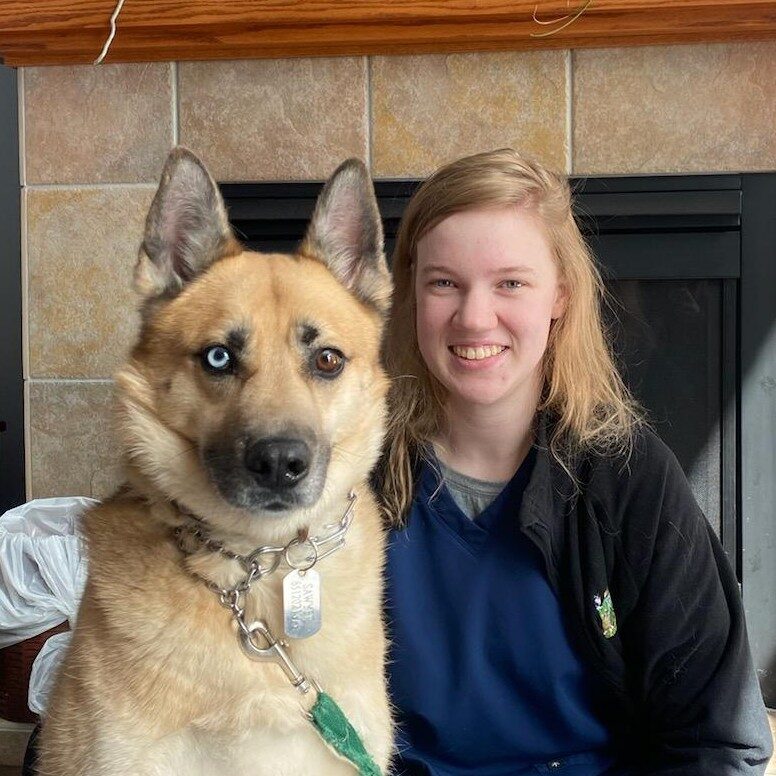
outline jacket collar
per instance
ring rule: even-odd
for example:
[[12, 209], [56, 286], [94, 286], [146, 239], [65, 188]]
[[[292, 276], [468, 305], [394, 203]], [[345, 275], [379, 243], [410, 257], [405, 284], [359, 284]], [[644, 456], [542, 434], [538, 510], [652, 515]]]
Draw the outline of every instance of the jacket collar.
[[539, 525], [548, 534], [553, 552], [562, 546], [565, 518], [579, 496], [578, 488], [572, 478], [551, 454], [549, 444], [554, 426], [556, 420], [545, 410], [537, 415], [535, 446], [537, 450], [536, 460], [518, 512], [518, 521], [522, 530], [532, 533]]

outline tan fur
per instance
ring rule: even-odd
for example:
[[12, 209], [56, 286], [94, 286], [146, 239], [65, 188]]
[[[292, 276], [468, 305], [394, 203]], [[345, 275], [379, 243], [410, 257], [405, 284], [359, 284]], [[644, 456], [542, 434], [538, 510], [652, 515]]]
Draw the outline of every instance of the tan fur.
[[[171, 528], [183, 521], [174, 501], [209, 520], [214, 536], [241, 554], [265, 544], [285, 544], [304, 526], [314, 535], [341, 518], [351, 487], [359, 494], [346, 546], [321, 562], [323, 627], [315, 636], [291, 642], [289, 653], [300, 669], [338, 701], [382, 770], [387, 766], [393, 738], [383, 670], [385, 640], [381, 618], [383, 534], [377, 506], [366, 482], [382, 441], [387, 381], [379, 363], [381, 315], [344, 288], [317, 257], [241, 253], [222, 257], [169, 301], [157, 302], [146, 317], [141, 337], [116, 379], [118, 422], [129, 486], [85, 516], [90, 575], [72, 643], [56, 685], [42, 733], [41, 776], [294, 776], [356, 773], [355, 768], [328, 750], [302, 712], [313, 701], [293, 688], [277, 665], [250, 661], [239, 649], [231, 613], [220, 605], [216, 595], [186, 571], [185, 564], [222, 586], [233, 584], [245, 574], [236, 562], [203, 550], [185, 559], [173, 539]], [[228, 504], [219, 494], [202, 466], [200, 452], [202, 441], [240, 426], [271, 431], [291, 422], [300, 423], [331, 443], [331, 456], [321, 497], [312, 507], [258, 515]], [[297, 333], [299, 321], [310, 319], [350, 360], [336, 381], [313, 380], [305, 371]], [[208, 379], [192, 354], [208, 342], [219, 342], [236, 326], [248, 333], [244, 376], [221, 382]], [[246, 620], [260, 617], [282, 638], [281, 583], [286, 567], [253, 585]]]

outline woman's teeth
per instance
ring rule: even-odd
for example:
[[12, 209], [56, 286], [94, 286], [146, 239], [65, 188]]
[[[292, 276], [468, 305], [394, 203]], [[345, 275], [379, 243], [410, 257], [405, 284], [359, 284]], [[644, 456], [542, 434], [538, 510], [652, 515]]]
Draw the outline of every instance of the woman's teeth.
[[479, 360], [497, 355], [506, 350], [505, 346], [488, 345], [490, 346], [478, 347], [474, 348], [468, 347], [452, 346], [452, 350], [456, 356], [469, 360]]

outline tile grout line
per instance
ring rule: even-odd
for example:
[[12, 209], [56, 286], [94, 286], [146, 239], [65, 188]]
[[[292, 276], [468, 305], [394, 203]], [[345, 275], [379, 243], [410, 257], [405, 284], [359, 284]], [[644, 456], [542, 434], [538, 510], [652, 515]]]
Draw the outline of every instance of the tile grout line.
[[[19, 68], [17, 81], [18, 97], [18, 135], [20, 179], [20, 253], [21, 275], [22, 333], [22, 374], [23, 380], [27, 380], [30, 374], [29, 357], [29, 332], [28, 257], [27, 234], [27, 194], [28, 188], [26, 180], [26, 124], [25, 109], [26, 105], [24, 92], [25, 86], [25, 68]], [[24, 432], [26, 437], [28, 430], [25, 422]]]
[[24, 380], [23, 385], [23, 398], [24, 420], [24, 460], [25, 482], [25, 500], [28, 501], [32, 499], [32, 476], [31, 453], [31, 423], [30, 400], [30, 384], [29, 380]]
[[19, 156], [20, 253], [21, 285], [22, 390], [23, 432], [25, 493], [25, 500], [30, 500], [32, 491], [31, 438], [31, 414], [29, 388], [30, 362], [29, 345], [29, 284], [27, 211], [28, 213], [26, 150], [26, 117], [25, 78], [26, 68], [21, 67], [17, 74], [17, 116]]
[[370, 175], [372, 175], [373, 165], [372, 111], [372, 80], [371, 76], [372, 66], [372, 57], [366, 55], [365, 59], [366, 75], [365, 81], [366, 95], [366, 130], [367, 152], [367, 164]]
[[106, 183], [78, 183], [56, 184], [28, 184], [25, 189], [35, 191], [71, 191], [97, 189], [141, 189], [156, 190], [157, 184], [150, 182]]
[[91, 378], [69, 377], [48, 377], [44, 378], [34, 377], [26, 381], [30, 384], [60, 384], [64, 383], [69, 384], [109, 384], [113, 383], [113, 378]]
[[21, 278], [22, 342], [22, 374], [23, 380], [28, 380], [31, 373], [30, 364], [30, 343], [29, 320], [30, 316], [29, 293], [29, 265], [28, 242], [28, 191], [23, 187], [20, 191], [20, 246]]
[[18, 129], [20, 185], [23, 189], [26, 185], [26, 151], [25, 132], [26, 128], [25, 105], [25, 97], [24, 93], [25, 85], [25, 74], [26, 68], [20, 67], [17, 73], [17, 83]]
[[179, 93], [179, 85], [178, 62], [175, 61], [171, 63], [171, 84], [172, 116], [172, 145], [175, 146], [179, 145], [180, 141], [179, 112], [180, 112]]

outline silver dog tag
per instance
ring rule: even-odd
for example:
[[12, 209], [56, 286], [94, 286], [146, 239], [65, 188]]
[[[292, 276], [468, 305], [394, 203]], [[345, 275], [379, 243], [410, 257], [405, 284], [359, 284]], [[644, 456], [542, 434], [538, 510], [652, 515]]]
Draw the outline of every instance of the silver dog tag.
[[313, 569], [306, 570], [295, 570], [286, 575], [283, 581], [284, 630], [287, 637], [301, 639], [314, 635], [321, 628], [321, 613], [320, 580], [318, 572]]

